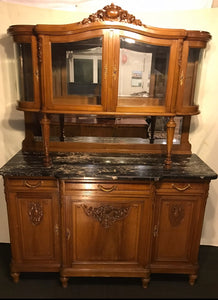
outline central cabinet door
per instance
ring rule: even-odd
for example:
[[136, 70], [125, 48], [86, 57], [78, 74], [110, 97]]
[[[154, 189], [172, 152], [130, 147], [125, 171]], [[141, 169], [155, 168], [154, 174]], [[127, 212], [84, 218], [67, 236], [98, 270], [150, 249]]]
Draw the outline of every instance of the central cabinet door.
[[71, 269], [72, 274], [79, 275], [96, 275], [103, 276], [107, 274], [117, 276], [123, 272], [122, 276], [143, 276], [148, 259], [150, 238], [149, 236], [151, 200], [149, 186], [143, 185], [98, 183], [92, 184], [74, 184], [69, 182], [65, 184], [64, 201], [64, 207], [65, 215], [64, 219], [65, 229], [64, 244], [66, 244], [64, 259], [64, 266]]
[[112, 29], [105, 28], [77, 33], [62, 35], [63, 36], [55, 35], [42, 36], [43, 51], [41, 68], [42, 80], [42, 86], [46, 86], [42, 92], [43, 110], [49, 112], [57, 110], [65, 113], [74, 112], [95, 112], [100, 114], [104, 112], [108, 113], [112, 112], [123, 113], [167, 113], [171, 112], [171, 105], [175, 102], [177, 82], [176, 75], [178, 71], [177, 61], [178, 41], [173, 39], [162, 39], [154, 38], [126, 30]]

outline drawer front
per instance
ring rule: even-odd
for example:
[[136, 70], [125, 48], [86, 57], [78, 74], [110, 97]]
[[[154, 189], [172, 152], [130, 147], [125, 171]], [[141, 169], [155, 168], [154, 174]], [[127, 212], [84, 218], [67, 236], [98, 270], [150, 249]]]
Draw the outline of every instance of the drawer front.
[[74, 183], [68, 181], [64, 183], [64, 193], [66, 194], [77, 195], [81, 194], [84, 196], [93, 196], [91, 195], [100, 196], [106, 196], [104, 197], [111, 196], [118, 196], [123, 197], [121, 196], [130, 197], [134, 196], [137, 197], [143, 197], [146, 195], [150, 194], [152, 189], [152, 185], [148, 183], [149, 184], [142, 184], [120, 183], [107, 182], [89, 183]]
[[206, 189], [208, 185], [206, 183], [188, 182], [190, 181], [184, 182], [174, 181], [176, 182], [163, 182], [159, 184], [158, 183], [157, 190], [156, 188], [157, 193], [165, 193], [186, 194], [201, 194], [206, 191]]
[[34, 190], [38, 190], [53, 189], [58, 187], [58, 183], [57, 180], [54, 179], [54, 180], [38, 178], [25, 178], [21, 179], [7, 179], [7, 186], [9, 189], [29, 191]]

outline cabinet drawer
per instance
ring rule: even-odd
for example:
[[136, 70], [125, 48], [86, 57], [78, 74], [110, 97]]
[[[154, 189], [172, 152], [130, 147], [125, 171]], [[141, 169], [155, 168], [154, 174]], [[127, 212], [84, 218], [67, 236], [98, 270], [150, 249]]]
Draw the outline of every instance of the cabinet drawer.
[[142, 197], [147, 194], [151, 194], [151, 184], [142, 184], [120, 183], [107, 182], [89, 183], [81, 183], [65, 182], [65, 186], [64, 191], [67, 194], [82, 194], [88, 196], [93, 196], [91, 195], [100, 196], [126, 196], [124, 197], [133, 196]]
[[33, 178], [29, 179], [30, 178], [27, 178], [23, 179], [8, 179], [7, 182], [7, 186], [9, 189], [22, 190], [41, 190], [57, 188], [58, 186], [57, 180], [43, 179]]
[[187, 194], [191, 194], [202, 193], [205, 191], [206, 185], [205, 183], [200, 183], [192, 182], [186, 181], [188, 182], [163, 182], [158, 185], [157, 189], [157, 193], [174, 193], [179, 194], [177, 193]]

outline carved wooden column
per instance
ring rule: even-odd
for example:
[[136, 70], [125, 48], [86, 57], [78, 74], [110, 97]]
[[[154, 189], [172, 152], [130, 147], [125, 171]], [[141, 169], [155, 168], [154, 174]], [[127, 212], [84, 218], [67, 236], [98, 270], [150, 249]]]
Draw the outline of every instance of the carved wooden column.
[[172, 150], [173, 142], [174, 135], [176, 124], [174, 120], [174, 117], [170, 117], [170, 118], [167, 124], [167, 157], [165, 161], [165, 166], [169, 168], [170, 167], [172, 162], [171, 158], [171, 154]]
[[45, 166], [49, 166], [51, 164], [51, 160], [49, 156], [49, 147], [50, 129], [50, 122], [49, 118], [48, 118], [46, 113], [44, 113], [42, 118], [41, 121], [42, 134], [43, 142], [43, 151], [45, 156], [44, 158], [44, 162]]

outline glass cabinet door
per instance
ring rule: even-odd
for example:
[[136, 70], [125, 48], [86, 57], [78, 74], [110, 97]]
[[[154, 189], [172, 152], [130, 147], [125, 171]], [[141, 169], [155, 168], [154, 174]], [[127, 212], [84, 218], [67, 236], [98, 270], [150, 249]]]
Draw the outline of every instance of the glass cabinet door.
[[52, 67], [52, 81], [53, 103], [54, 105], [71, 106], [80, 108], [90, 106], [101, 106], [102, 102], [101, 97], [101, 91], [102, 83], [101, 85], [102, 69], [102, 36], [83, 40], [64, 43], [51, 43]]
[[149, 107], [164, 107], [166, 104], [166, 98], [168, 78], [170, 53], [170, 46], [154, 45], [141, 41], [136, 40], [132, 38], [120, 37], [120, 46], [119, 69], [118, 98], [117, 106], [120, 108], [131, 107], [139, 108], [137, 110], [146, 109]]

